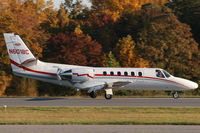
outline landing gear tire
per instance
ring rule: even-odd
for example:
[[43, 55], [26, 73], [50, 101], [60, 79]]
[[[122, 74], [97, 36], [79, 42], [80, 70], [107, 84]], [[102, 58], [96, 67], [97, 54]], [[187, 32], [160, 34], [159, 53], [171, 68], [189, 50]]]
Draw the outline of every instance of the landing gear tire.
[[105, 94], [105, 99], [109, 100], [112, 99], [112, 95], [108, 94]]
[[93, 91], [89, 93], [89, 96], [92, 98], [96, 98], [97, 97], [97, 93]]
[[176, 92], [172, 94], [174, 99], [178, 99], [179, 97], [179, 96], [178, 92]]

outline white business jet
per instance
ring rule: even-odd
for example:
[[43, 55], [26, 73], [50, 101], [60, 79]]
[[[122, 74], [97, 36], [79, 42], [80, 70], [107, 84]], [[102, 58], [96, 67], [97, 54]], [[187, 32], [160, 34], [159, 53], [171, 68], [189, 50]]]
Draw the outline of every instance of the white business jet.
[[177, 92], [185, 90], [189, 90], [198, 88], [198, 84], [189, 80], [172, 76], [164, 70], [159, 68], [122, 68], [100, 67], [92, 67], [72, 65], [49, 63], [43, 62], [35, 58], [34, 56], [23, 41], [18, 35], [11, 33], [4, 33], [4, 36], [8, 52], [10, 59], [12, 70], [14, 74], [19, 76], [36, 79], [42, 81], [56, 84], [70, 87], [80, 89], [88, 89], [89, 96], [95, 99], [97, 95], [96, 91], [101, 89], [105, 89], [105, 99], [111, 99], [113, 94], [112, 89], [120, 89], [129, 90], [133, 89], [146, 90], [159, 90], [170, 91], [174, 98], [177, 99], [179, 96]]

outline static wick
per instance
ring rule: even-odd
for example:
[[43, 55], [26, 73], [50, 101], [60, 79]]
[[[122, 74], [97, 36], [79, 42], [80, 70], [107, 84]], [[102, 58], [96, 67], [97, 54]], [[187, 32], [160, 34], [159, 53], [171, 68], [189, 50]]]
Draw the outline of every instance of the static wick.
[[7, 105], [3, 105], [4, 112], [5, 111], [7, 111]]

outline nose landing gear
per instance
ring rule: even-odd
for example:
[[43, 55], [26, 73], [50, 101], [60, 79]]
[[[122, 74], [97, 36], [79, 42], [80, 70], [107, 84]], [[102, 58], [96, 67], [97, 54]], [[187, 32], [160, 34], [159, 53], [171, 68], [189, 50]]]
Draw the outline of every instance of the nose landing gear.
[[112, 95], [108, 94], [105, 94], [105, 99], [109, 100], [112, 99]]
[[178, 92], [172, 92], [172, 93], [174, 99], [178, 99], [179, 97], [179, 96]]
[[112, 99], [112, 95], [113, 95], [112, 89], [105, 89], [105, 99], [109, 100]]

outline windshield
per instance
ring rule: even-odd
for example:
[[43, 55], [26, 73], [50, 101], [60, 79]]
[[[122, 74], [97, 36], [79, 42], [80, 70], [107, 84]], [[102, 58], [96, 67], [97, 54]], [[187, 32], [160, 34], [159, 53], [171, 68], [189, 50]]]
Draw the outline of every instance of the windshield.
[[163, 72], [168, 79], [171, 75], [167, 72], [168, 71], [163, 70]]

